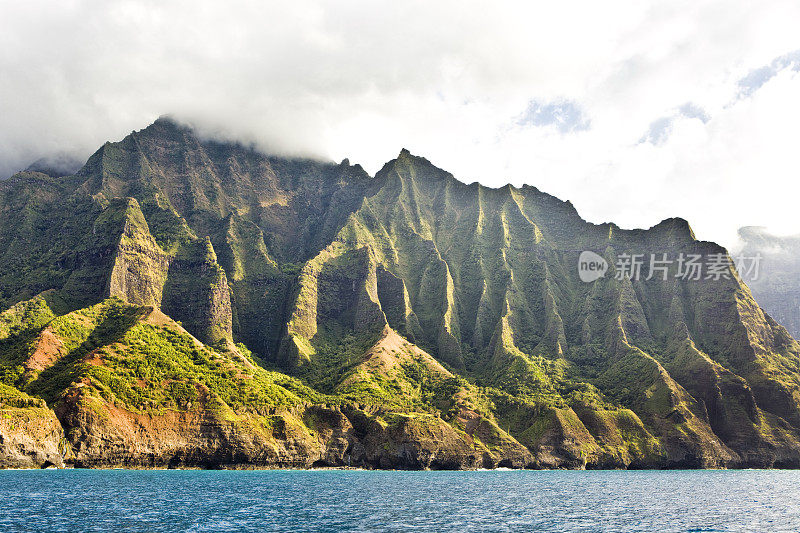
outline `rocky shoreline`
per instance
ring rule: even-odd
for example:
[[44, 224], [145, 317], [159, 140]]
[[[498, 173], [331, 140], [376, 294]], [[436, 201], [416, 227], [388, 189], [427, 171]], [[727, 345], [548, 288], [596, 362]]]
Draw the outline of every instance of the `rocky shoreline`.
[[109, 405], [94, 405], [85, 399], [73, 397], [53, 410], [43, 407], [0, 407], [0, 468], [217, 469], [240, 470], [267, 469], [470, 470], [505, 468], [516, 469], [681, 469], [800, 468], [799, 460], [745, 461], [663, 455], [624, 463], [600, 454], [581, 457], [571, 452], [563, 435], [546, 435], [532, 452], [509, 436], [492, 441], [477, 424], [469, 435], [434, 415], [397, 415], [388, 425], [378, 410], [361, 406], [312, 405], [303, 409], [278, 412], [262, 419], [271, 423], [256, 428], [256, 417], [242, 417], [236, 421], [222, 419], [204, 406], [185, 412], [154, 414], [135, 413]]

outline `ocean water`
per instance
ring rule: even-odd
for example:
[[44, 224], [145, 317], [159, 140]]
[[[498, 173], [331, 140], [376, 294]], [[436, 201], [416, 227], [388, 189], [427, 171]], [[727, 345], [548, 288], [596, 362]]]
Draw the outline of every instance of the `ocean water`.
[[68, 532], [81, 531], [331, 531], [663, 531], [709, 532], [722, 531], [800, 531], [800, 471], [498, 471], [428, 472], [319, 470], [311, 471], [163, 471], [95, 470], [49, 470], [45, 471], [0, 471], [0, 531]]

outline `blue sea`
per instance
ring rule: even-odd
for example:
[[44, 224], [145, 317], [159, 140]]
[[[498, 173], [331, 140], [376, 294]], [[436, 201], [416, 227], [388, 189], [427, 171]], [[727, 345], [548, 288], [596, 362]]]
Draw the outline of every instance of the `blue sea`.
[[0, 471], [0, 531], [68, 532], [83, 531], [417, 531], [662, 531], [705, 532], [728, 531], [800, 531], [800, 471], [507, 471], [425, 472], [332, 470], [298, 471], [142, 471], [120, 470], [47, 470], [43, 471]]

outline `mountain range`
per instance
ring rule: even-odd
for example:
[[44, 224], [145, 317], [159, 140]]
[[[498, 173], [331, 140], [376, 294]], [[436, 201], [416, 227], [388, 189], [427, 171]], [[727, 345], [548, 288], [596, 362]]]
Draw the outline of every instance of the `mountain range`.
[[752, 267], [741, 273], [744, 280], [751, 289], [753, 295], [761, 306], [780, 323], [786, 327], [789, 332], [795, 339], [800, 338], [800, 236], [777, 236], [770, 233], [764, 228], [751, 226], [739, 228], [740, 245], [739, 255], [750, 258]]
[[[0, 182], [0, 466], [155, 467], [233, 468], [347, 466], [371, 468], [629, 468], [800, 467], [800, 344], [759, 306], [719, 245], [697, 240], [686, 220], [668, 219], [645, 231], [585, 222], [572, 205], [530, 186], [493, 188], [465, 183], [404, 149], [373, 176], [357, 165], [266, 155], [246, 145], [202, 139], [190, 128], [163, 117], [148, 127], [100, 148], [76, 173], [64, 176], [43, 164]], [[603, 273], [591, 282], [580, 279], [585, 251]], [[689, 257], [707, 260], [705, 272], [686, 272]]]

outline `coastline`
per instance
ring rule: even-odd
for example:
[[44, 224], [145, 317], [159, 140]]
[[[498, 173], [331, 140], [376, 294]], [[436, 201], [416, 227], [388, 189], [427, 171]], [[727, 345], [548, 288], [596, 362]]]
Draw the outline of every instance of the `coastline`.
[[688, 467], [621, 468], [512, 468], [508, 467], [482, 468], [379, 468], [344, 466], [324, 466], [303, 468], [294, 466], [249, 465], [245, 464], [233, 465], [221, 465], [212, 467], [194, 466], [112, 466], [108, 465], [87, 467], [68, 464], [60, 467], [55, 466], [39, 467], [0, 467], [0, 472], [5, 471], [65, 470], [86, 471], [238, 471], [292, 471], [303, 472], [326, 471], [381, 472], [532, 472], [540, 471], [555, 472], [573, 471], [578, 472], [624, 472], [683, 471], [790, 471], [795, 470], [800, 471], [800, 466], [757, 467], [749, 466], [717, 467], [700, 467], [696, 468]]

